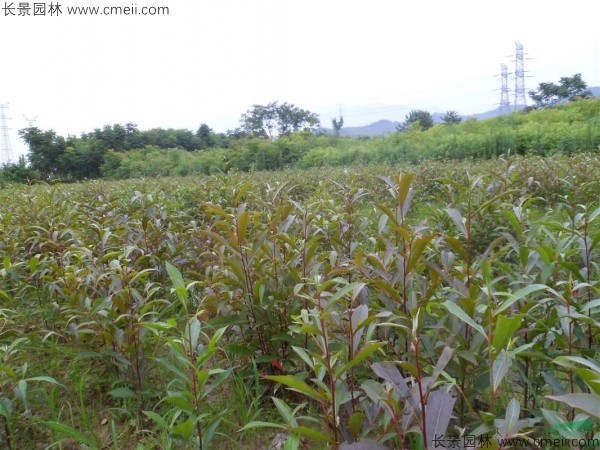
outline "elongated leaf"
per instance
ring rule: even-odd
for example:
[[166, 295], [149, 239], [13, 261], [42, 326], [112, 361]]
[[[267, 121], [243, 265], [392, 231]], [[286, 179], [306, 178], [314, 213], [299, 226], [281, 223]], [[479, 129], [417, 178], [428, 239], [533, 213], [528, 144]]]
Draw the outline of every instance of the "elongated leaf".
[[560, 365], [564, 367], [571, 368], [576, 366], [570, 363], [578, 363], [586, 366], [591, 369], [600, 377], [600, 366], [594, 362], [581, 357], [575, 356], [560, 356], [555, 358], [553, 362]]
[[313, 389], [307, 384], [303, 381], [298, 379], [293, 376], [289, 375], [280, 375], [278, 376], [265, 376], [264, 378], [284, 385], [289, 387], [290, 389], [303, 394], [318, 401], [322, 401], [324, 398], [324, 396]]
[[191, 418], [186, 421], [177, 425], [172, 428], [172, 433], [176, 435], [181, 435], [186, 439], [190, 439], [194, 430], [194, 420]]
[[463, 310], [456, 304], [450, 300], [446, 300], [442, 305], [446, 307], [450, 313], [454, 315], [477, 331], [487, 340], [488, 338], [485, 331], [482, 326], [478, 324]]
[[368, 314], [369, 310], [367, 305], [360, 305], [356, 307], [352, 313], [351, 320], [351, 324], [353, 336], [352, 346], [353, 352], [356, 352], [360, 343], [360, 340], [364, 332], [364, 328], [359, 328], [360, 324], [361, 324], [368, 318]]
[[178, 408], [187, 412], [192, 413], [194, 412], [194, 407], [189, 400], [183, 397], [178, 395], [170, 396], [165, 398], [165, 401]]
[[355, 357], [341, 368], [335, 372], [335, 377], [339, 378], [351, 368], [362, 362], [380, 348], [386, 344], [382, 342], [375, 342], [365, 345]]
[[518, 425], [520, 413], [520, 404], [514, 397], [509, 403], [505, 415], [505, 437], [510, 437], [516, 435], [518, 431]]
[[415, 412], [419, 409], [412, 395], [411, 390], [406, 381], [396, 366], [390, 362], [382, 362], [380, 363], [375, 363], [371, 366], [376, 375], [393, 384], [398, 395], [402, 398], [408, 401], [409, 405]]
[[521, 325], [524, 314], [519, 314], [512, 317], [508, 318], [503, 315], [499, 315], [496, 320], [496, 324], [492, 341], [493, 348], [498, 352], [505, 347], [510, 340]]
[[61, 385], [60, 383], [56, 381], [53, 377], [47, 376], [36, 376], [34, 377], [30, 377], [25, 380], [28, 381], [42, 381], [57, 385]]
[[200, 335], [201, 330], [201, 326], [200, 321], [196, 318], [198, 317], [194, 317], [189, 320], [187, 326], [185, 330], [185, 335], [190, 344], [190, 348], [193, 352], [196, 349]]
[[252, 421], [240, 429], [239, 432], [255, 428], [271, 428], [286, 429], [287, 427], [283, 425], [275, 423], [263, 421]]
[[293, 427], [290, 431], [297, 433], [301, 435], [317, 441], [324, 442], [328, 442], [329, 438], [324, 434], [316, 429], [304, 426], [297, 427]]
[[436, 436], [445, 435], [451, 418], [454, 405], [456, 398], [448, 391], [444, 387], [430, 393], [428, 399], [426, 407], [426, 417], [427, 431], [428, 449], [434, 449], [434, 441]]
[[413, 243], [411, 247], [410, 257], [408, 263], [406, 267], [407, 274], [416, 268], [423, 253], [426, 249], [428, 245], [434, 237], [433, 235], [428, 235], [416, 239]]
[[119, 387], [109, 392], [109, 395], [113, 396], [113, 397], [126, 399], [129, 398], [137, 398], [137, 394], [129, 388], [125, 387]]
[[95, 442], [81, 433], [75, 429], [67, 425], [54, 421], [43, 421], [42, 423], [63, 435], [69, 437], [73, 439], [78, 443], [87, 445], [91, 447], [95, 447]]
[[243, 241], [246, 234], [248, 223], [250, 218], [250, 214], [248, 211], [244, 211], [241, 215], [238, 216], [237, 237], [239, 242]]
[[433, 385], [439, 376], [451, 359], [453, 355], [454, 351], [449, 347], [445, 347], [437, 362], [430, 380]]
[[584, 423], [567, 421], [560, 413], [541, 408], [541, 411], [549, 426], [550, 431], [558, 432], [563, 437], [570, 439], [583, 439], [584, 435], [578, 430], [587, 428], [586, 425], [591, 422], [582, 421]]
[[347, 284], [335, 292], [329, 299], [330, 306], [331, 305], [352, 291], [353, 293], [353, 300], [365, 286], [365, 283], [359, 282], [355, 283]]
[[282, 400], [275, 397], [271, 397], [281, 415], [285, 420], [287, 424], [293, 427], [297, 427], [298, 425], [293, 413], [290, 407]]
[[454, 208], [447, 208], [446, 211], [458, 229], [462, 234], [462, 235], [466, 237], [467, 233], [466, 225], [465, 224], [464, 219], [461, 214], [459, 210]]
[[311, 369], [314, 369], [314, 364], [312, 359], [308, 354], [306, 350], [300, 347], [292, 346], [292, 348], [301, 358]]
[[238, 205], [242, 198], [253, 186], [253, 184], [249, 182], [246, 182], [240, 186], [234, 198], [233, 199], [232, 204], [235, 208]]
[[170, 427], [163, 417], [156, 413], [152, 411], [143, 411], [143, 413], [151, 419], [162, 428], [169, 431]]
[[583, 393], [573, 393], [557, 396], [546, 396], [547, 398], [565, 403], [573, 408], [577, 408], [597, 418], [600, 418], [600, 395]]
[[506, 351], [502, 350], [496, 359], [493, 364], [493, 392], [496, 393], [502, 382], [512, 363], [512, 360], [509, 355]]
[[186, 288], [185, 283], [181, 274], [179, 270], [174, 266], [167, 261], [165, 264], [168, 274], [173, 285], [176, 293], [185, 311], [187, 311], [188, 295]]
[[513, 294], [507, 299], [494, 311], [494, 316], [499, 314], [511, 306], [511, 305], [525, 297], [533, 293], [548, 289], [548, 286], [541, 284], [534, 284], [519, 290]]

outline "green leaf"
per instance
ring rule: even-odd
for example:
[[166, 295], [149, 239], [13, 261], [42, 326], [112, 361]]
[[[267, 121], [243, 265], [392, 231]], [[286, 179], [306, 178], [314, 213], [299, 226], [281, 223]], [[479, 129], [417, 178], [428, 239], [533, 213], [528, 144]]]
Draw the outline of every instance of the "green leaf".
[[509, 402], [505, 415], [505, 429], [506, 437], [513, 436], [517, 434], [519, 426], [520, 406], [519, 402], [514, 398]]
[[25, 379], [28, 381], [42, 381], [57, 385], [62, 386], [61, 383], [57, 382], [54, 378], [47, 376], [34, 376], [36, 377], [32, 377]]
[[263, 378], [288, 386], [292, 390], [303, 394], [320, 402], [326, 398], [324, 396], [313, 389], [304, 382], [298, 379], [291, 375], [282, 375], [280, 376], [266, 376]]
[[229, 316], [218, 316], [209, 320], [207, 323], [208, 326], [215, 329], [230, 325], [244, 324], [247, 323], [247, 319], [241, 315], [231, 315]]
[[197, 317], [192, 317], [188, 322], [185, 332], [186, 338], [189, 342], [191, 351], [194, 351], [197, 347], [200, 335], [201, 330], [201, 326], [200, 322]]
[[411, 247], [409, 260], [406, 268], [406, 272], [409, 273], [416, 268], [423, 253], [434, 236], [430, 235], [417, 238], [413, 243]]
[[322, 442], [328, 442], [329, 438], [321, 432], [315, 429], [309, 427], [303, 426], [293, 427], [290, 431], [294, 432], [314, 440]]
[[591, 369], [600, 377], [600, 366], [594, 362], [581, 357], [575, 356], [559, 356], [553, 360], [553, 362], [564, 367], [569, 368], [573, 368], [574, 366], [572, 362], [581, 364]]
[[442, 305], [446, 307], [450, 313], [454, 315], [477, 331], [488, 341], [488, 338], [485, 331], [482, 326], [478, 324], [463, 310], [456, 304], [450, 300], [446, 300]]
[[191, 418], [186, 421], [180, 424], [176, 425], [172, 428], [172, 434], [183, 436], [186, 439], [190, 439], [194, 430], [194, 420]]
[[167, 261], [165, 264], [168, 274], [173, 285], [176, 293], [185, 311], [187, 312], [188, 294], [183, 278], [179, 270], [174, 266]]
[[353, 352], [356, 352], [360, 343], [361, 338], [364, 332], [364, 328], [360, 326], [368, 317], [369, 310], [367, 305], [358, 305], [352, 313], [350, 325], [352, 330], [352, 346]]
[[453, 355], [454, 351], [449, 347], [445, 347], [437, 362], [431, 377], [431, 385], [436, 382], [439, 376], [451, 359]]
[[600, 395], [583, 393], [573, 393], [556, 396], [546, 396], [547, 398], [565, 403], [573, 408], [577, 408], [597, 418], [600, 418]]
[[142, 322], [141, 325], [146, 328], [153, 330], [163, 331], [164, 332], [168, 331], [174, 327], [170, 324], [166, 322]]
[[548, 286], [541, 284], [533, 284], [519, 290], [513, 294], [507, 299], [494, 311], [494, 316], [499, 314], [511, 306], [511, 305], [525, 297], [533, 293], [548, 289]]
[[363, 361], [375, 352], [380, 348], [386, 344], [382, 342], [375, 342], [373, 343], [366, 344], [354, 358], [342, 367], [335, 372], [335, 378], [338, 379], [351, 368], [355, 366]]
[[573, 429], [571, 421], [570, 423], [557, 412], [545, 409], [541, 409], [543, 415], [546, 419], [548, 421], [550, 430], [558, 432], [562, 437], [569, 439], [580, 439], [584, 436], [576, 430]]
[[250, 217], [250, 213], [247, 211], [245, 211], [237, 217], [237, 237], [239, 242], [243, 241], [246, 234], [248, 224]]
[[233, 355], [242, 356], [252, 356], [255, 354], [255, 350], [254, 350], [247, 345], [237, 344], [230, 344], [225, 348], [227, 348], [227, 352]]
[[143, 411], [143, 413], [151, 419], [163, 429], [169, 431], [170, 427], [167, 422], [163, 419], [163, 417], [156, 413], [152, 411]]
[[332, 305], [351, 291], [353, 291], [352, 299], [355, 299], [356, 297], [365, 286], [365, 283], [359, 282], [347, 284], [335, 292], [328, 300], [330, 306]]
[[292, 346], [292, 348], [308, 366], [312, 369], [314, 369], [314, 364], [312, 358], [308, 355], [307, 351], [300, 347]]
[[165, 401], [178, 408], [187, 412], [192, 413], [195, 411], [194, 407], [189, 400], [179, 395], [165, 397]]
[[42, 423], [47, 426], [63, 435], [67, 436], [75, 440], [77, 443], [84, 444], [91, 447], [95, 447], [95, 442], [81, 433], [75, 429], [67, 425], [54, 421], [43, 421]]
[[[399, 181], [397, 190], [398, 194], [398, 200], [400, 204], [404, 205], [408, 197], [410, 190], [410, 186], [413, 180], [415, 175], [412, 173], [402, 173]], [[406, 213], [406, 211], [403, 212]]]
[[524, 314], [518, 314], [509, 318], [503, 315], [499, 315], [496, 320], [496, 324], [492, 344], [493, 348], [498, 352], [506, 346], [515, 333], [520, 327]]
[[365, 421], [365, 414], [361, 412], [356, 412], [349, 418], [349, 429], [353, 436], [359, 436], [363, 429]]
[[467, 231], [465, 223], [465, 219], [462, 217], [461, 213], [458, 209], [452, 208], [446, 208], [446, 211], [462, 235], [466, 237]]
[[501, 351], [496, 359], [493, 364], [492, 370], [493, 374], [493, 384], [492, 389], [495, 394], [500, 386], [500, 385], [512, 363], [512, 359], [506, 351], [502, 350]]
[[282, 450], [298, 450], [300, 447], [300, 436], [296, 434], [292, 434], [287, 437], [287, 438], [283, 445], [283, 446]]
[[282, 400], [275, 397], [271, 397], [281, 415], [289, 426], [296, 427], [298, 426], [297, 422], [290, 407]]
[[252, 421], [239, 430], [238, 432], [244, 431], [249, 429], [258, 428], [271, 428], [286, 429], [287, 427], [280, 424], [270, 422], [262, 421]]
[[119, 387], [109, 392], [109, 395], [113, 396], [113, 397], [125, 399], [132, 398], [137, 398], [137, 397], [136, 393], [129, 388], [125, 387]]

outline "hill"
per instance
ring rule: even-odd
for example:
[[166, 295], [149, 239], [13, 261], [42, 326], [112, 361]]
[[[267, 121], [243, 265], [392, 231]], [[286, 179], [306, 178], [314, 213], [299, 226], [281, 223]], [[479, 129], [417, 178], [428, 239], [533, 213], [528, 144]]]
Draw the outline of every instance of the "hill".
[[400, 125], [400, 122], [387, 120], [380, 120], [368, 125], [357, 127], [348, 127], [342, 128], [340, 135], [344, 137], [355, 137], [370, 136], [368, 137], [384, 136], [396, 131], [396, 127]]

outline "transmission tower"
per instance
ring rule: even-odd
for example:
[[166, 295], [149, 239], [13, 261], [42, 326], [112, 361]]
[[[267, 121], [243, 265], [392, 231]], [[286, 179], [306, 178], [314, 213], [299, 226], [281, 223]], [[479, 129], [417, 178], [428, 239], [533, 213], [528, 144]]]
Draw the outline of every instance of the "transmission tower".
[[500, 114], [503, 115], [508, 114], [510, 111], [509, 95], [508, 80], [508, 69], [507, 64], [500, 64], [501, 68], [501, 89], [500, 110]]
[[36, 116], [32, 118], [28, 118], [27, 116], [23, 115], [23, 117], [28, 123], [28, 128], [32, 128], [35, 126], [35, 122], [36, 122], [38, 116]]
[[1, 136], [0, 149], [0, 164], [10, 164], [12, 161], [12, 148], [10, 143], [9, 134], [9, 128], [7, 122], [9, 119], [6, 114], [6, 109], [8, 109], [8, 103], [0, 105], [0, 132]]
[[515, 80], [514, 103], [514, 109], [516, 110], [519, 106], [522, 107], [526, 106], [525, 85], [525, 79], [524, 58], [523, 45], [518, 41], [515, 42], [516, 47], [515, 62]]

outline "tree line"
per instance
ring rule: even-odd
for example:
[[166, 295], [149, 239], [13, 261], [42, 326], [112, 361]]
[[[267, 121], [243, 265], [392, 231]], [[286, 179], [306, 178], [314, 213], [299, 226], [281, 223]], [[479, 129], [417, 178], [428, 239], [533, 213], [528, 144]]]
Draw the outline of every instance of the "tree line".
[[[426, 158], [484, 156], [511, 151], [521, 153], [529, 151], [545, 154], [555, 151], [593, 150], [597, 140], [596, 125], [598, 118], [595, 106], [586, 106], [585, 119], [566, 117], [567, 113], [559, 113], [569, 125], [566, 129], [562, 119], [551, 129], [539, 123], [539, 116], [530, 120], [518, 115], [496, 118], [476, 126], [472, 120], [463, 120], [456, 111], [448, 111], [442, 118], [442, 129], [435, 124], [430, 112], [422, 110], [411, 110], [394, 135], [365, 141], [338, 137], [344, 124], [343, 117], [332, 120], [332, 131], [321, 128], [318, 115], [289, 103], [270, 102], [266, 105], [254, 105], [240, 116], [240, 126], [225, 133], [216, 133], [204, 122], [195, 132], [185, 129], [162, 129], [140, 130], [134, 123], [107, 125], [80, 136], [61, 136], [52, 130], [43, 130], [33, 127], [21, 130], [20, 135], [29, 147], [28, 161], [22, 158], [19, 162], [0, 171], [0, 179], [15, 181], [31, 179], [58, 179], [70, 181], [95, 178], [124, 178], [151, 174], [178, 175], [234, 170], [272, 170], [286, 167], [381, 162], [393, 162]], [[524, 112], [550, 109], [592, 96], [580, 73], [570, 77], [562, 77], [558, 83], [541, 83], [537, 89], [529, 93], [535, 104]]]

